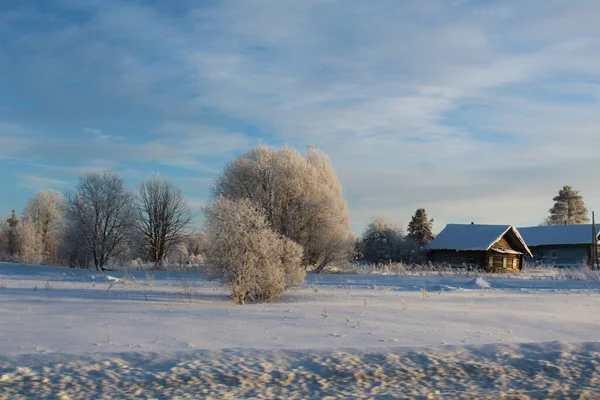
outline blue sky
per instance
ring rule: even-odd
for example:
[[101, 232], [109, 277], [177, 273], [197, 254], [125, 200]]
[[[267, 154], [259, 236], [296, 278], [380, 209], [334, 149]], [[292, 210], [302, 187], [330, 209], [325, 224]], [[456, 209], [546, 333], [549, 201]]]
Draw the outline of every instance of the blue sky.
[[22, 208], [30, 196], [40, 189], [70, 190], [82, 173], [110, 168], [122, 175], [131, 188], [153, 171], [172, 178], [181, 187], [195, 210], [201, 210], [215, 176], [231, 158], [259, 144], [278, 146], [286, 144], [302, 150], [314, 144], [329, 154], [346, 191], [355, 233], [359, 233], [372, 214], [382, 215], [405, 226], [416, 208], [425, 207], [436, 220], [436, 230], [449, 222], [536, 224], [544, 218], [558, 189], [567, 183], [580, 190], [590, 210], [600, 205], [600, 188], [593, 176], [600, 157], [600, 52], [600, 2], [593, 0], [509, 0], [487, 1], [451, 0], [375, 0], [231, 1], [6, 0], [0, 3], [0, 216]]

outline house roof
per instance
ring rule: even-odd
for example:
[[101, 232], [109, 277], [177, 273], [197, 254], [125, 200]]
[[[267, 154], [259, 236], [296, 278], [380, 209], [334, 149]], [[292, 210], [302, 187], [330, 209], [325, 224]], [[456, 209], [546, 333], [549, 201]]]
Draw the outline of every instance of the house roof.
[[436, 237], [435, 239], [425, 246], [425, 250], [444, 250], [467, 251], [487, 251], [499, 240], [507, 233], [511, 231], [520, 243], [523, 251], [522, 252], [531, 255], [531, 253], [525, 242], [516, 228], [510, 225], [490, 225], [468, 224], [448, 224]]
[[592, 244], [592, 224], [583, 224], [581, 225], [539, 226], [531, 227], [518, 228], [526, 242], [530, 246], [555, 245], [571, 245]]
[[524, 253], [518, 251], [506, 249], [494, 248], [495, 249], [490, 249], [494, 252], [502, 254], [511, 254], [515, 255], [522, 254]]

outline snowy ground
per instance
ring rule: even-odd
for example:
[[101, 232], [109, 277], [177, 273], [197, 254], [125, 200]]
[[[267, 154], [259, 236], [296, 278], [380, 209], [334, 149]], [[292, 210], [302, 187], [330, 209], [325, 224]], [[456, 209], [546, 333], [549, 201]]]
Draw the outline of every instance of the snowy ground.
[[497, 279], [480, 280], [463, 278], [360, 275], [309, 276], [306, 287], [289, 293], [276, 303], [236, 306], [216, 283], [206, 281], [200, 273], [148, 272], [102, 274], [93, 271], [0, 264], [0, 398], [103, 398], [289, 397], [347, 397], [482, 398], [508, 394], [510, 398], [571, 397], [600, 398], [600, 281]]

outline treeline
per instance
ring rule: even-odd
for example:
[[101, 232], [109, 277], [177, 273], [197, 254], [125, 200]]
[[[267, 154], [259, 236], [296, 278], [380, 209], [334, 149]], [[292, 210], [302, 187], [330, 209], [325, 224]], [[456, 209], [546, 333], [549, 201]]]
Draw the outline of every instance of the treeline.
[[386, 262], [412, 259], [417, 260], [421, 254], [420, 248], [432, 238], [431, 228], [432, 222], [423, 209], [418, 210], [409, 225], [408, 235], [404, 235], [401, 229], [379, 218], [373, 220], [361, 238], [354, 237], [350, 230], [350, 218], [341, 185], [327, 156], [315, 148], [309, 148], [305, 157], [291, 148], [274, 149], [259, 146], [233, 160], [218, 178], [213, 188], [211, 201], [206, 210], [206, 231], [210, 242], [207, 256], [209, 263], [231, 289], [234, 300], [239, 303], [250, 301], [268, 301], [279, 296], [287, 288], [302, 282], [306, 271], [321, 272], [331, 265], [338, 265], [355, 261]]
[[205, 234], [192, 234], [188, 232], [193, 215], [179, 188], [169, 180], [154, 175], [143, 181], [135, 193], [126, 189], [122, 179], [113, 172], [106, 171], [101, 173], [90, 173], [81, 177], [75, 189], [63, 195], [56, 191], [42, 191], [30, 198], [19, 219], [15, 211], [2, 224], [0, 231], [0, 252], [5, 260], [31, 264], [49, 264], [85, 268], [92, 266], [99, 270], [105, 269], [108, 264], [127, 264], [137, 259], [160, 265], [171, 259], [190, 259], [194, 261], [205, 252]]
[[267, 301], [277, 297], [287, 288], [301, 283], [307, 271], [322, 272], [329, 266], [358, 261], [378, 263], [398, 261], [417, 262], [422, 258], [421, 248], [434, 237], [431, 231], [432, 223], [424, 209], [417, 210], [410, 223], [406, 234], [398, 227], [380, 218], [374, 218], [359, 239], [351, 233], [348, 209], [341, 185], [327, 156], [315, 148], [309, 148], [305, 156], [288, 147], [277, 149], [260, 146], [232, 160], [215, 181], [205, 213], [205, 232], [190, 234], [189, 230], [193, 215], [179, 188], [170, 181], [155, 175], [144, 180], [134, 192], [127, 190], [121, 178], [113, 172], [91, 173], [81, 177], [75, 189], [62, 195], [54, 191], [39, 192], [30, 200], [19, 218], [14, 211], [0, 229], [0, 251], [10, 260], [25, 263], [67, 264], [72, 267], [104, 269], [113, 264], [125, 265], [133, 261], [157, 264], [189, 262], [204, 263], [230, 287], [236, 302]]
[[373, 217], [362, 235], [355, 243], [355, 260], [379, 264], [393, 262], [415, 263], [425, 261], [425, 255], [422, 248], [435, 237], [432, 231], [433, 219], [429, 219], [425, 209], [421, 208], [416, 211], [408, 225], [407, 234], [398, 226], [387, 221], [382, 217]]

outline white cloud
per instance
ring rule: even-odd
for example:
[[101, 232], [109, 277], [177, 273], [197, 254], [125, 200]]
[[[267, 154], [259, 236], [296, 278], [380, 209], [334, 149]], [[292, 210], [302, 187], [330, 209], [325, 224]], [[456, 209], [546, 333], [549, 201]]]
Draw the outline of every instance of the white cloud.
[[207, 203], [206, 199], [197, 198], [193, 197], [187, 197], [186, 199], [188, 203], [188, 204], [193, 211], [197, 213], [202, 211], [206, 205]]
[[61, 180], [47, 177], [32, 175], [23, 175], [19, 176], [20, 186], [37, 191], [44, 190], [52, 190], [50, 189], [59, 190], [64, 189], [68, 184], [68, 182]]
[[122, 141], [126, 140], [126, 138], [119, 136], [113, 136], [105, 134], [101, 129], [87, 127], [85, 128], [84, 129], [84, 133], [92, 137], [95, 141], [106, 142], [115, 142]]
[[[22, 95], [32, 99], [30, 112], [42, 119], [76, 121], [96, 140], [92, 149], [84, 139], [64, 143], [47, 139], [39, 145], [3, 136], [0, 141], [9, 156], [21, 155], [111, 160], [116, 163], [151, 162], [213, 176], [228, 158], [260, 142], [287, 143], [300, 148], [315, 143], [331, 155], [348, 195], [357, 230], [370, 214], [383, 213], [406, 222], [416, 207], [427, 206], [438, 221], [471, 220], [490, 222], [542, 220], [554, 191], [568, 182], [582, 191], [591, 209], [600, 202], [600, 193], [591, 179], [582, 178], [595, 167], [600, 140], [599, 97], [600, 34], [595, 17], [600, 11], [598, 1], [526, 3], [519, 1], [486, 2], [433, 0], [428, 2], [296, 1], [219, 2], [212, 5], [182, 1], [180, 10], [144, 3], [62, 1], [62, 6], [89, 12], [89, 21], [22, 37], [10, 43], [12, 51], [22, 49], [21, 65], [0, 52], [0, 70], [16, 63], [21, 81], [29, 84]], [[117, 129], [103, 127], [105, 121], [121, 121]], [[65, 88], [83, 86], [82, 92]]]

